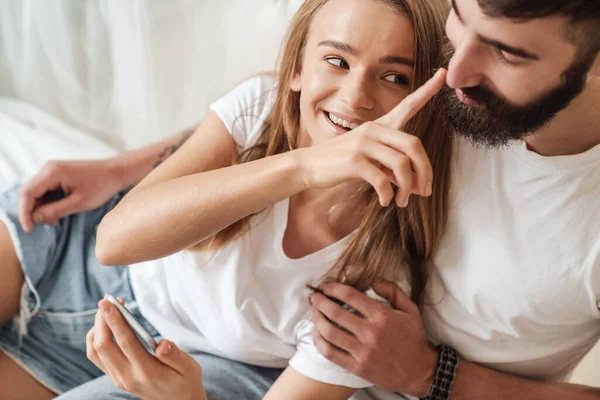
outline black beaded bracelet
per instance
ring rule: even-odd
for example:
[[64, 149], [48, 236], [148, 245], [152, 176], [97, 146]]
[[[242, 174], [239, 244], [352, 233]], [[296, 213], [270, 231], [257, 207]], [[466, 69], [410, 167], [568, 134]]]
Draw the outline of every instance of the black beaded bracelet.
[[439, 353], [438, 362], [436, 368], [432, 386], [428, 395], [420, 400], [448, 400], [450, 396], [452, 387], [456, 376], [456, 372], [458, 364], [458, 353], [452, 348], [443, 344], [436, 347], [436, 349]]

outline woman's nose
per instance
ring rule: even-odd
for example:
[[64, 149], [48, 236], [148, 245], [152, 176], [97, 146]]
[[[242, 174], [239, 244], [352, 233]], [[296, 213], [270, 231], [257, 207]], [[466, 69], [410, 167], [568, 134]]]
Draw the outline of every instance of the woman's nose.
[[347, 76], [343, 84], [341, 95], [341, 101], [351, 110], [368, 109], [372, 109], [375, 103], [373, 97], [373, 90], [370, 86], [368, 78], [362, 74], [357, 74], [353, 76]]

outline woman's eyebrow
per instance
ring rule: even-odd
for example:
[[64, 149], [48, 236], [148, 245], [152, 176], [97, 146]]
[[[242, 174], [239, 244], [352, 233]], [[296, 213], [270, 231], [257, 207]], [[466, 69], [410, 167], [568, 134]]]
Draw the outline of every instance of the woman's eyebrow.
[[349, 44], [334, 40], [324, 40], [319, 43], [318, 46], [325, 46], [332, 47], [338, 50], [352, 55], [356, 55], [356, 52]]
[[404, 57], [392, 56], [388, 56], [380, 58], [380, 63], [385, 64], [400, 64], [415, 68], [414, 67], [416, 63], [412, 60]]

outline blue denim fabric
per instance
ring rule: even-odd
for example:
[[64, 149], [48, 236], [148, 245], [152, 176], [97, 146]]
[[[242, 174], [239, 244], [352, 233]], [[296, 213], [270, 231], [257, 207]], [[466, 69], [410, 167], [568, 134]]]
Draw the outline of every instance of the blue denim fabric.
[[107, 293], [123, 298], [131, 311], [152, 334], [158, 336], [157, 332], [140, 314], [130, 285], [128, 267], [107, 267], [100, 264], [95, 257], [96, 230], [104, 215], [118, 203], [125, 193], [119, 193], [103, 206], [91, 211], [63, 218], [56, 227], [37, 225], [32, 233], [28, 234], [23, 231], [18, 221], [18, 186], [0, 195], [0, 213], [4, 216], [1, 220], [7, 224], [17, 251], [25, 276], [19, 313], [14, 320], [0, 328], [0, 348], [44, 385], [57, 393], [61, 393], [101, 376], [102, 372], [86, 358], [85, 337], [93, 325], [98, 301]]
[[[262, 399], [270, 387], [281, 373], [283, 369], [257, 367], [237, 362], [206, 353], [192, 354], [203, 370], [203, 382], [209, 400], [257, 400]], [[140, 398], [132, 394], [118, 389], [108, 377], [104, 376], [57, 397], [57, 400], [79, 400], [83, 399], [98, 400], [136, 400]]]

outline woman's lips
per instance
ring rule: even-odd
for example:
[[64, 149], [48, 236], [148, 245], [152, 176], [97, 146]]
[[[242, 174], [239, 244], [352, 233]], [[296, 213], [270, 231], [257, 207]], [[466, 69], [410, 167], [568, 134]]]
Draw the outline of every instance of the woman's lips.
[[348, 132], [351, 131], [347, 128], [342, 127], [336, 124], [330, 119], [327, 111], [323, 111], [323, 115], [325, 119], [336, 135], [340, 135]]

